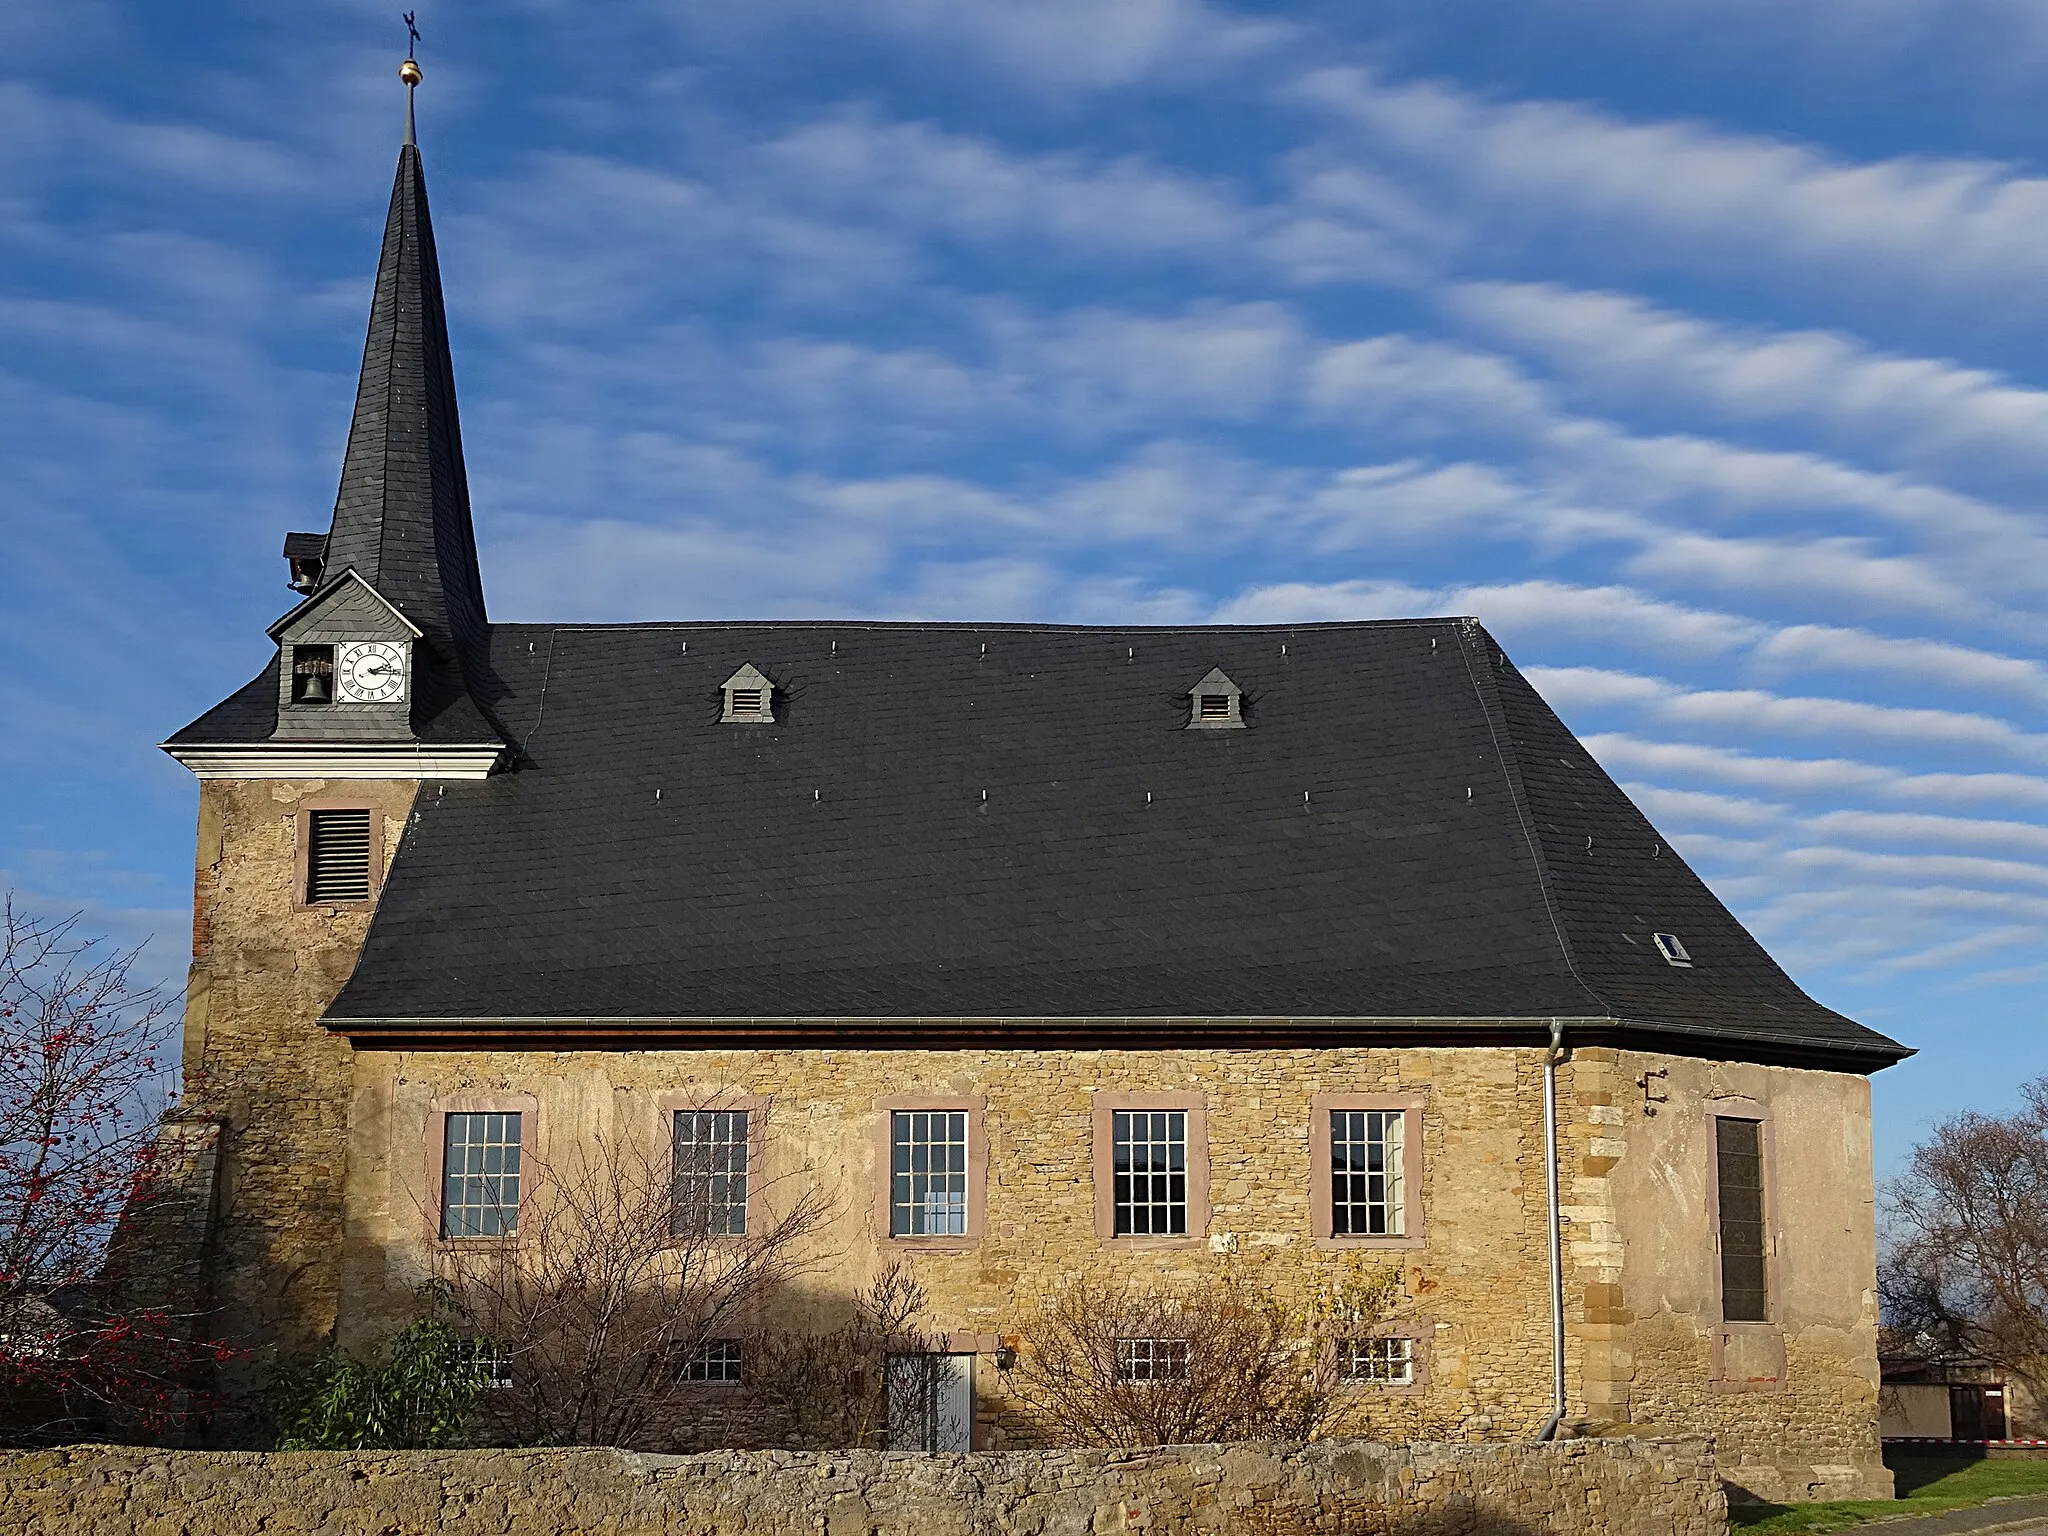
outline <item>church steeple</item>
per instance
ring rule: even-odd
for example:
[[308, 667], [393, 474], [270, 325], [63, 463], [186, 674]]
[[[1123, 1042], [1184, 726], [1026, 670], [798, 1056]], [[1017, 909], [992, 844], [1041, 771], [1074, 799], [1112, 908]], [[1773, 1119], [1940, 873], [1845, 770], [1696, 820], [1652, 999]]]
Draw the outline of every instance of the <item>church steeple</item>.
[[203, 778], [482, 778], [502, 761], [508, 744], [492, 708], [500, 689], [489, 659], [490, 634], [473, 531], [439, 269], [411, 108], [419, 67], [409, 55], [400, 71], [408, 91], [406, 120], [375, 283], [355, 406], [329, 533], [287, 535], [292, 587], [306, 599], [268, 629], [279, 653], [267, 673], [172, 738], [165, 748]]
[[412, 132], [408, 79], [408, 139], [400, 151], [374, 291], [356, 402], [324, 561], [324, 575], [330, 579], [351, 568], [423, 631], [427, 644], [441, 659], [462, 666], [484, 636], [487, 619], [471, 518], [445, 313], [421, 160]]

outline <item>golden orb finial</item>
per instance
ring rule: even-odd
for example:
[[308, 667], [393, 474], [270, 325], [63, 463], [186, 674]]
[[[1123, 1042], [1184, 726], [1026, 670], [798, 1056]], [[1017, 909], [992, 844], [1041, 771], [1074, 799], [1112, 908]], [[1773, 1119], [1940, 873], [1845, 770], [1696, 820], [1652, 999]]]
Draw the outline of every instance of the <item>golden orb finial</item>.
[[421, 81], [423, 77], [421, 69], [415, 60], [409, 57], [402, 63], [399, 71], [400, 77], [404, 83], [410, 87], [416, 87]]

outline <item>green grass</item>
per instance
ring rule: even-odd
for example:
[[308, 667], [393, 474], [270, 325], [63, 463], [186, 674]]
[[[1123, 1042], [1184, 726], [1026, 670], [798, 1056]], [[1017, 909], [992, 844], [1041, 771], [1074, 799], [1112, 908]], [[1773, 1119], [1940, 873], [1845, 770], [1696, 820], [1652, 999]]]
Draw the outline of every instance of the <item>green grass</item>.
[[1874, 1520], [1977, 1506], [1994, 1497], [2048, 1494], [2048, 1460], [1994, 1459], [1952, 1454], [1913, 1454], [1896, 1451], [1885, 1458], [1895, 1475], [1898, 1498], [1892, 1501], [1840, 1501], [1792, 1505], [1730, 1505], [1732, 1529], [1745, 1533], [1831, 1532], [1846, 1530]]

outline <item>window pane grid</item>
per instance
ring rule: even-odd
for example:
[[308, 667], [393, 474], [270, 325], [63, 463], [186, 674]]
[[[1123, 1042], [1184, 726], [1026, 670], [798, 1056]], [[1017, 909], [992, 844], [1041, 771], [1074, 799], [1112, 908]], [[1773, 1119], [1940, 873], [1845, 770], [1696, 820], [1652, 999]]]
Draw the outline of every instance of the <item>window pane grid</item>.
[[731, 1386], [740, 1385], [743, 1375], [742, 1341], [735, 1339], [708, 1340], [700, 1349], [686, 1353], [681, 1363], [680, 1376], [685, 1383]]
[[676, 1111], [673, 1124], [674, 1166], [671, 1229], [676, 1235], [743, 1235], [746, 1231], [748, 1164], [748, 1111], [739, 1110], [709, 1111]]
[[445, 1118], [441, 1234], [445, 1238], [504, 1236], [515, 1232], [520, 1194], [522, 1114], [518, 1112], [450, 1113]]
[[1144, 1383], [1185, 1379], [1188, 1373], [1190, 1354], [1189, 1341], [1177, 1339], [1129, 1338], [1116, 1340], [1116, 1375], [1119, 1382]]
[[891, 1119], [891, 1151], [892, 1169], [890, 1235], [895, 1236], [959, 1236], [967, 1233], [968, 1166], [967, 1115], [965, 1111], [893, 1111]]
[[1401, 1236], [1404, 1230], [1403, 1193], [1403, 1152], [1405, 1137], [1405, 1113], [1400, 1111], [1340, 1110], [1331, 1112], [1332, 1232], [1338, 1236]]
[[1411, 1384], [1413, 1380], [1413, 1340], [1406, 1337], [1369, 1337], [1337, 1340], [1339, 1375], [1347, 1381], [1397, 1385]]
[[1116, 1236], [1168, 1235], [1181, 1237], [1187, 1233], [1187, 1112], [1183, 1110], [1113, 1111], [1114, 1170], [1113, 1175], [1114, 1230]]
[[1761, 1126], [1759, 1121], [1730, 1118], [1716, 1118], [1716, 1165], [1724, 1320], [1735, 1321], [1767, 1321], [1768, 1317]]

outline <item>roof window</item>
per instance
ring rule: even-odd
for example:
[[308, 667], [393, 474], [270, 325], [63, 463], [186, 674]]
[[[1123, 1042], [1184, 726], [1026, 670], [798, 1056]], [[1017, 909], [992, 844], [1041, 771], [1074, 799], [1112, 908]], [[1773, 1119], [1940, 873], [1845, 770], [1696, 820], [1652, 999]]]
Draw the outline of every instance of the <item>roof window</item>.
[[1242, 729], [1246, 727], [1242, 712], [1242, 691], [1221, 669], [1213, 669], [1189, 691], [1191, 705], [1188, 729]]
[[773, 702], [774, 686], [771, 680], [751, 663], [746, 663], [722, 685], [723, 699], [722, 723], [773, 723]]
[[1693, 963], [1686, 949], [1675, 934], [1659, 932], [1652, 935], [1655, 944], [1659, 952], [1671, 966], [1683, 968], [1691, 968]]

